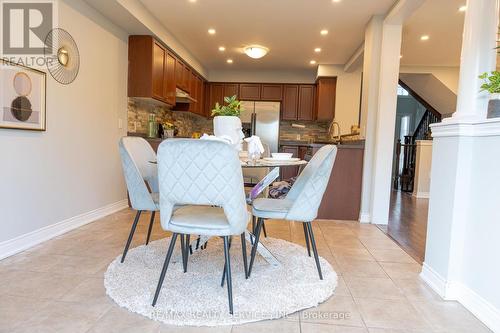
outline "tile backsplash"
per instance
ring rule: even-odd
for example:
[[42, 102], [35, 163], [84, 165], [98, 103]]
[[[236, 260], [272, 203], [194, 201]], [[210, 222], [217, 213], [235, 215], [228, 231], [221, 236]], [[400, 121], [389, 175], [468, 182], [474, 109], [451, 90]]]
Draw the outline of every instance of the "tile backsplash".
[[[328, 137], [328, 132], [329, 122], [324, 122], [318, 121], [312, 122], [290, 121], [280, 121], [280, 140], [294, 140], [303, 141], [314, 140], [312, 141], [321, 140], [326, 140]], [[303, 128], [293, 127], [292, 124], [296, 124], [306, 126]]]
[[213, 131], [212, 120], [186, 111], [177, 111], [171, 110], [168, 106], [145, 99], [133, 98], [128, 98], [128, 132], [132, 133], [147, 134], [148, 128], [148, 118], [150, 113], [155, 114], [156, 120], [160, 123], [167, 121], [168, 122], [173, 123], [178, 130], [178, 136], [183, 137], [191, 137], [192, 133], [196, 132], [212, 134]]

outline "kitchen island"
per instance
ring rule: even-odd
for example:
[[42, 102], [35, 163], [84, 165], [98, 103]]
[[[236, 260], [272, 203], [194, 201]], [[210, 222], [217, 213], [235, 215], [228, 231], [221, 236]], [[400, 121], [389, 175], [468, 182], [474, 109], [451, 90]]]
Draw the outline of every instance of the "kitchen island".
[[[364, 146], [364, 141], [348, 141], [345, 143], [337, 144], [338, 150], [336, 159], [331, 176], [320, 207], [318, 213], [318, 219], [358, 220], [361, 200], [361, 192]], [[295, 157], [306, 158], [315, 154], [326, 142], [288, 141], [280, 140], [280, 151], [293, 153]], [[296, 175], [298, 170], [292, 167], [282, 171], [282, 178], [286, 179]]]

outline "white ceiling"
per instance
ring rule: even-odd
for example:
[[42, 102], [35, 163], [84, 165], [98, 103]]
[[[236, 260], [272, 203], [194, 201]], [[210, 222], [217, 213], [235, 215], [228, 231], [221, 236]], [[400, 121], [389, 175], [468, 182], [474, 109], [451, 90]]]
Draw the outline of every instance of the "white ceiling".
[[[428, 0], [405, 22], [403, 33], [402, 56], [401, 65], [447, 66], [459, 66], [462, 39], [462, 35], [465, 13], [458, 10], [460, 6], [465, 5], [466, 0]], [[429, 40], [424, 42], [419, 39], [423, 35], [429, 35]]]
[[[149, 11], [209, 70], [231, 69], [244, 70], [291, 70], [317, 68], [309, 64], [309, 60], [316, 60], [318, 64], [344, 64], [363, 41], [365, 25], [373, 15], [386, 13], [396, 0], [345, 0], [335, 3], [330, 0], [198, 0], [193, 3], [188, 0], [140, 0]], [[250, 44], [259, 44], [270, 48], [269, 54], [260, 60], [254, 60], [241, 53], [241, 48]], [[213, 37], [207, 33], [208, 28], [215, 28], [217, 32]], [[326, 36], [320, 35], [320, 29], [328, 29], [330, 33]], [[218, 46], [225, 46], [227, 50], [223, 53], [218, 51]], [[313, 51], [317, 46], [323, 49], [318, 55]], [[230, 65], [225, 62], [227, 58], [233, 59], [234, 63]], [[445, 0], [431, 0], [441, 2]]]

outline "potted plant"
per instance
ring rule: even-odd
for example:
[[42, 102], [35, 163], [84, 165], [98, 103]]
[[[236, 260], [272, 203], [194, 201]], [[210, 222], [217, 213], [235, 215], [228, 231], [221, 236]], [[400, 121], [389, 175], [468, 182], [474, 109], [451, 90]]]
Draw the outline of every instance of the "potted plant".
[[482, 83], [480, 92], [487, 91], [490, 95], [490, 99], [488, 105], [488, 109], [487, 118], [493, 118], [500, 117], [500, 71], [494, 71], [490, 72], [486, 72], [478, 77], [483, 80], [483, 85]]
[[242, 124], [239, 117], [243, 109], [241, 106], [241, 102], [237, 100], [237, 96], [235, 95], [230, 97], [224, 97], [224, 102], [227, 104], [222, 106], [218, 103], [216, 103], [215, 107], [212, 111], [214, 131], [215, 136], [228, 139], [235, 145], [240, 144], [244, 136], [242, 130]]

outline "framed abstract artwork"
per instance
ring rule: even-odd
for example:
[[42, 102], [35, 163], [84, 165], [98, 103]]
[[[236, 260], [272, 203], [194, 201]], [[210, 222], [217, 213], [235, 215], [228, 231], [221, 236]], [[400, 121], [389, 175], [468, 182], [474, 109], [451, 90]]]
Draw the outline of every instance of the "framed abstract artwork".
[[4, 128], [30, 130], [42, 131], [46, 131], [46, 73], [41, 71], [0, 59], [0, 129]]

